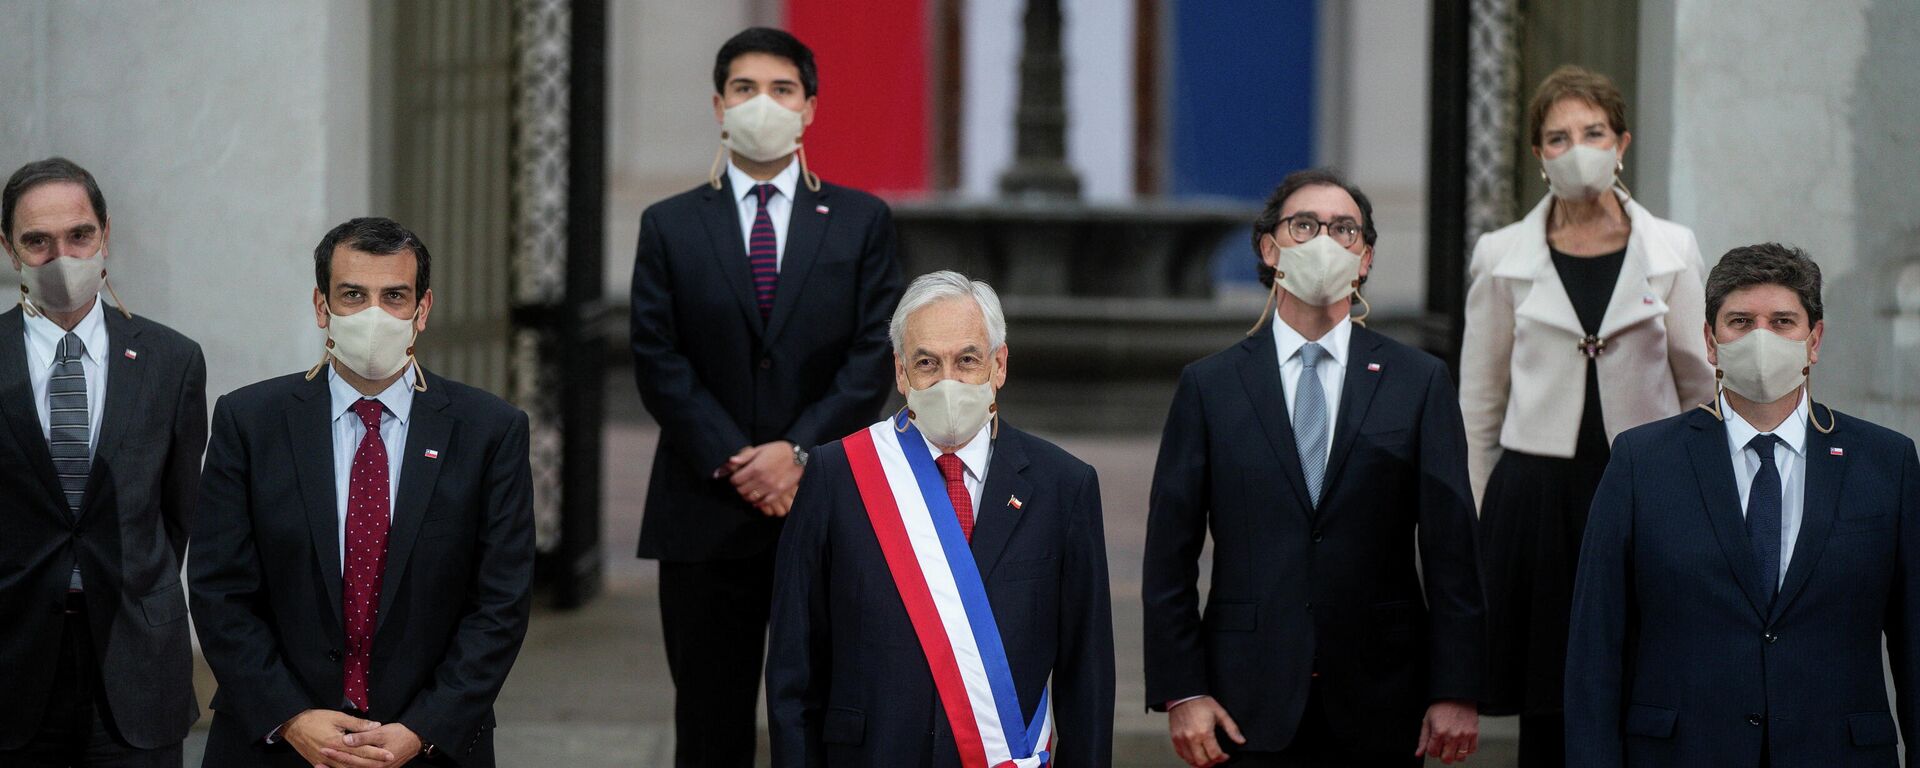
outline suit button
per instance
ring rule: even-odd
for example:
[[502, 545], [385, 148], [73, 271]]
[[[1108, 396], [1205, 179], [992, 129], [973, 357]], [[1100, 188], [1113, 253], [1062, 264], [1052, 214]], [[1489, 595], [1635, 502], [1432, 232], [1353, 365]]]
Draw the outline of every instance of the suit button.
[[1772, 644], [1776, 642], [1779, 636], [1771, 632], [1768, 632], [1762, 635], [1764, 640], [1767, 644]]
[[773, 363], [770, 357], [763, 357], [759, 363], [759, 367], [764, 370], [772, 368]]
[[1306, 602], [1305, 607], [1308, 612], [1312, 612], [1313, 608], [1313, 604], [1310, 602]]
[[1323, 537], [1323, 531], [1316, 529], [1312, 532], [1311, 537], [1313, 542], [1318, 543], [1322, 541]]
[[329, 661], [335, 662], [339, 662], [343, 660], [343, 654], [337, 649], [329, 649], [326, 654]]
[[1750, 726], [1759, 726], [1762, 724], [1763, 720], [1762, 716], [1758, 714], [1747, 714], [1747, 721]]

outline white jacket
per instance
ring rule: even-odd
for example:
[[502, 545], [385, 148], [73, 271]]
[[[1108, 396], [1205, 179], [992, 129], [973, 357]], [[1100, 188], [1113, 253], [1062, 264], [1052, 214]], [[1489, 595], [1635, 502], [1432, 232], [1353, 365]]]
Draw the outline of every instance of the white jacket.
[[[1467, 433], [1470, 475], [1475, 500], [1482, 500], [1487, 481], [1502, 448], [1551, 457], [1572, 458], [1584, 409], [1586, 356], [1578, 349], [1585, 332], [1551, 258], [1546, 238], [1550, 196], [1518, 222], [1480, 237], [1472, 255], [1461, 363], [1460, 401]], [[1713, 370], [1705, 359], [1703, 265], [1694, 233], [1686, 227], [1657, 218], [1637, 203], [1621, 195], [1632, 228], [1625, 255], [1599, 334], [1608, 345], [1596, 360], [1605, 430], [1609, 441], [1624, 430], [1679, 413], [1683, 406], [1711, 401], [1715, 392]]]

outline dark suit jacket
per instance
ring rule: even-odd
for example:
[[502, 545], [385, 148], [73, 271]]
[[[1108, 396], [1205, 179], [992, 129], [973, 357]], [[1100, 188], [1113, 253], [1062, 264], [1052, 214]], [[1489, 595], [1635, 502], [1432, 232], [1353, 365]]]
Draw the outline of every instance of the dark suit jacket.
[[[775, 766], [959, 766], [958, 752], [927, 663], [869, 521], [840, 441], [819, 448], [797, 495], [777, 559], [767, 677], [772, 752]], [[1107, 765], [1111, 763], [1114, 678], [1111, 614], [1098, 483], [1093, 469], [1050, 443], [1003, 425], [994, 445], [971, 544], [1009, 660], [1024, 718], [1030, 719], [1051, 673], [1058, 768]]]
[[[1698, 409], [1620, 434], [1588, 518], [1573, 602], [1566, 677], [1567, 765], [1574, 766], [1758, 765], [1764, 744], [1775, 766], [1895, 766], [1896, 732], [1885, 689], [1882, 639], [1891, 658], [1909, 767], [1916, 764], [1915, 738], [1920, 738], [1920, 602], [1920, 469], [1913, 440], [1884, 428], [1834, 412], [1832, 433], [1807, 430], [1803, 520], [1777, 597], [1767, 603], [1757, 560], [1752, 556], [1724, 425], [1709, 413]], [[1815, 404], [1812, 411], [1824, 421], [1828, 408]]]
[[[309, 381], [297, 374], [259, 382], [224, 396], [216, 405], [190, 565], [192, 609], [206, 659], [218, 682], [205, 766], [297, 766], [302, 764], [290, 746], [264, 744], [264, 737], [302, 710], [343, 708], [343, 616], [328, 380], [324, 373]], [[494, 395], [428, 373], [428, 389], [414, 396], [389, 539], [370, 669], [371, 720], [404, 724], [461, 766], [493, 766], [493, 705], [527, 629], [534, 553], [527, 416]]]
[[197, 343], [151, 320], [105, 308], [107, 384], [90, 480], [77, 517], [69, 511], [41, 425], [28, 376], [23, 317], [18, 307], [0, 315], [0, 411], [6, 423], [0, 434], [0, 500], [0, 613], [11, 625], [0, 637], [0, 677], [7, 691], [0, 699], [0, 749], [20, 748], [41, 724], [64, 631], [63, 606], [70, 573], [77, 558], [85, 586], [91, 630], [107, 697], [121, 735], [134, 747], [149, 748], [180, 742], [200, 715], [192, 687], [192, 654], [180, 573], [206, 440], [205, 363]]
[[888, 322], [902, 289], [895, 234], [887, 204], [864, 192], [825, 183], [817, 194], [798, 184], [770, 321], [763, 323], [758, 313], [733, 189], [725, 180], [720, 191], [706, 185], [652, 205], [643, 213], [632, 287], [632, 347], [640, 396], [662, 429], [649, 485], [638, 555], [674, 562], [744, 558], [769, 551], [779, 535], [781, 519], [763, 516], [740, 498], [728, 481], [711, 477], [731, 455], [750, 445], [783, 439], [805, 448], [834, 440], [877, 420], [892, 381]]
[[[1147, 705], [1152, 709], [1194, 695], [1212, 695], [1235, 719], [1251, 750], [1280, 750], [1293, 741], [1317, 667], [1333, 734], [1351, 747], [1378, 749], [1384, 740], [1413, 754], [1425, 707], [1438, 699], [1477, 699], [1483, 665], [1483, 595], [1478, 576], [1462, 421], [1447, 370], [1438, 359], [1361, 327], [1354, 327], [1320, 510], [1313, 510], [1300, 467], [1271, 328], [1186, 368], [1181, 377], [1164, 433], [1151, 491], [1143, 580]], [[1214, 543], [1211, 587], [1203, 617], [1196, 584], [1199, 557], [1209, 533]]]

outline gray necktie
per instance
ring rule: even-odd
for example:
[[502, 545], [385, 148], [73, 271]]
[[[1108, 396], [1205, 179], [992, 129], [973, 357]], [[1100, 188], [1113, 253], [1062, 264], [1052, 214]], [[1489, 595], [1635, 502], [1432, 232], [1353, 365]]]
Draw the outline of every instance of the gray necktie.
[[1317, 372], [1317, 365], [1328, 357], [1328, 353], [1317, 343], [1308, 343], [1298, 350], [1303, 366], [1296, 383], [1293, 425], [1302, 469], [1314, 506], [1318, 507], [1323, 491], [1330, 423], [1326, 397]]
[[[90, 424], [86, 381], [82, 360], [86, 348], [76, 334], [68, 332], [57, 348], [56, 361], [48, 388], [50, 451], [70, 513], [78, 515], [90, 472]], [[81, 588], [77, 561], [70, 577], [69, 589]]]

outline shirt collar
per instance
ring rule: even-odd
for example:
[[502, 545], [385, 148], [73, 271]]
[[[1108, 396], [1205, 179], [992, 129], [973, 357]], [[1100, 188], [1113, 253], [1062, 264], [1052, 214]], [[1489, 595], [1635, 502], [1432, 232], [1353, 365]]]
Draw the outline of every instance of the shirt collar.
[[[96, 298], [93, 307], [71, 331], [78, 335], [85, 348], [85, 357], [97, 367], [105, 364], [105, 354], [108, 343], [105, 327], [103, 302]], [[27, 341], [38, 354], [48, 360], [50, 365], [57, 362], [58, 346], [68, 332], [47, 318], [24, 312]]]
[[[1804, 387], [1794, 410], [1779, 426], [1770, 433], [1777, 437], [1796, 455], [1805, 456], [1806, 427], [1809, 415], [1809, 405]], [[1761, 432], [1753, 426], [1729, 405], [1723, 393], [1718, 404], [1723, 414], [1731, 453], [1738, 457], [1752, 439]]]
[[727, 164], [727, 174], [737, 199], [744, 200], [751, 194], [754, 186], [761, 183], [771, 183], [778, 192], [790, 201], [794, 200], [799, 172], [797, 157], [789, 161], [788, 165], [773, 178], [765, 182], [758, 181], [739, 169], [729, 157]]
[[1294, 357], [1303, 346], [1310, 341], [1317, 343], [1328, 353], [1330, 362], [1340, 369], [1345, 368], [1352, 328], [1351, 317], [1344, 317], [1320, 339], [1310, 340], [1282, 321], [1276, 311], [1272, 324], [1279, 361], [1284, 364]]
[[[404, 426], [408, 421], [414, 396], [414, 369], [410, 363], [407, 370], [375, 398]], [[338, 420], [350, 412], [355, 403], [364, 398], [362, 394], [336, 373], [331, 364], [325, 367], [328, 373], [332, 420]]]
[[[966, 445], [955, 453], [960, 459], [965, 469], [977, 479], [983, 479], [990, 460], [991, 450], [991, 431], [994, 425], [994, 419], [989, 419]], [[922, 434], [922, 438], [932, 456], [937, 459], [943, 452]]]

